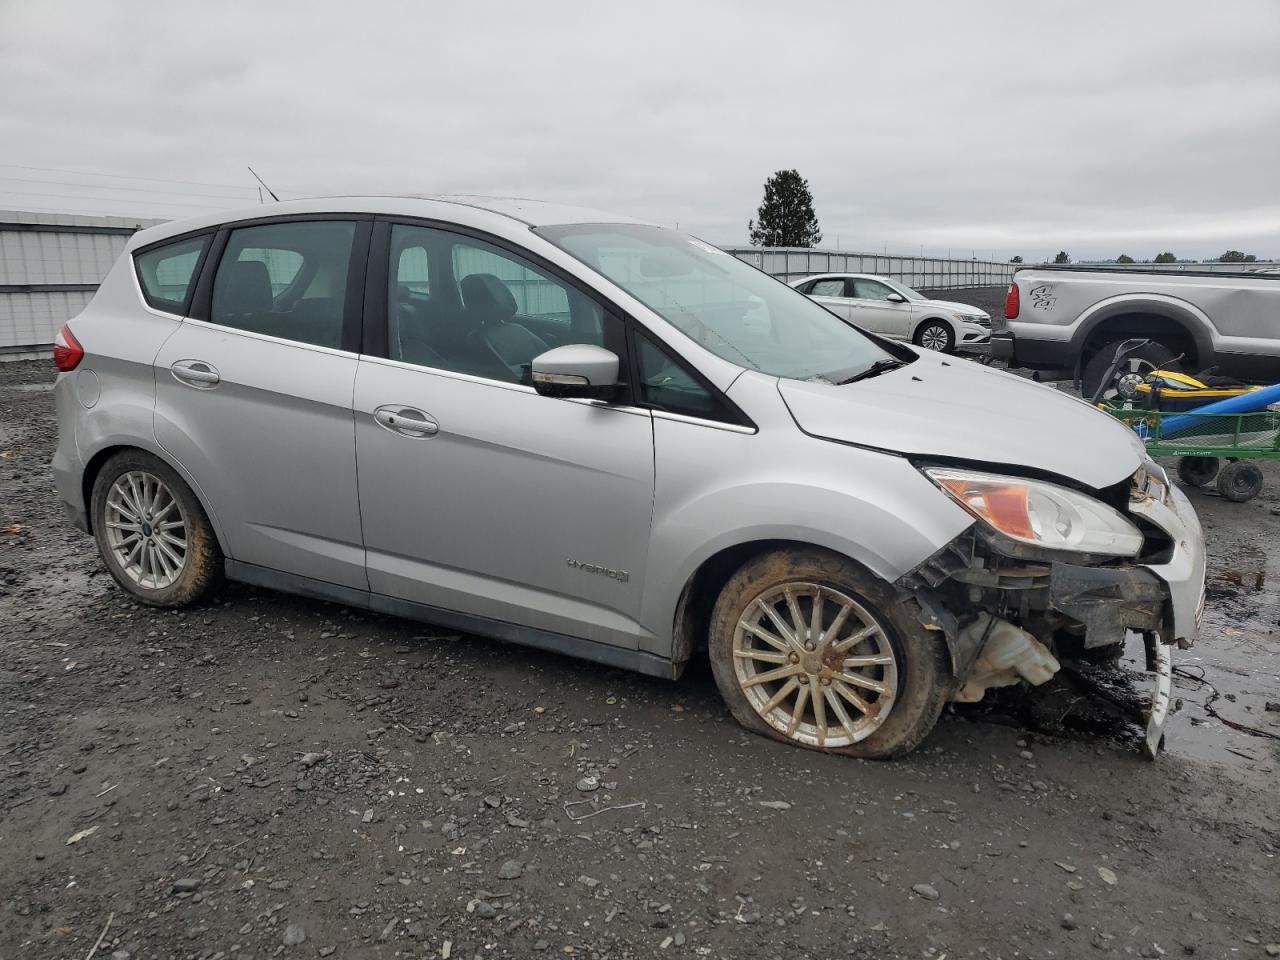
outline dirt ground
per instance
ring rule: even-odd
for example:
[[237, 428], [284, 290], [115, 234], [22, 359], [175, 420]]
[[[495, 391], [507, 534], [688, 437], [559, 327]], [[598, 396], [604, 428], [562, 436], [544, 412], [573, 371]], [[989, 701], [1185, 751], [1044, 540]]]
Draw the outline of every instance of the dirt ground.
[[1263, 957], [1280, 955], [1280, 804], [1277, 800], [1280, 715], [1264, 705], [1280, 699], [1280, 571], [1272, 554], [1280, 529], [1280, 469], [1269, 463], [1263, 496], [1243, 505], [1192, 491], [1209, 536], [1212, 586], [1203, 642], [1181, 654], [1167, 751], [1155, 764], [1141, 759], [1124, 725], [1099, 721], [1091, 697], [1065, 685], [1031, 705], [1007, 698], [991, 706], [948, 711], [921, 751], [894, 763], [859, 762], [790, 748], [746, 734], [727, 717], [705, 666], [675, 684], [327, 604], [232, 585], [206, 607], [163, 613], [130, 604], [105, 573], [89, 540], [64, 522], [51, 488], [52, 410], [49, 363], [0, 363], [0, 957], [590, 957], [837, 958]]

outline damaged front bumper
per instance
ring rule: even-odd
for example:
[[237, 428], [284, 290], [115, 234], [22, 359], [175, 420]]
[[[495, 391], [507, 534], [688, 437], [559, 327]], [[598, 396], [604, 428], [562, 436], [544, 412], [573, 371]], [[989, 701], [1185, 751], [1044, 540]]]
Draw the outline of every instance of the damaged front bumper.
[[957, 684], [956, 700], [980, 700], [987, 689], [1022, 682], [1041, 684], [1059, 670], [1061, 657], [1080, 656], [1123, 643], [1129, 630], [1141, 632], [1146, 642], [1147, 666], [1156, 678], [1147, 719], [1146, 750], [1153, 757], [1159, 748], [1169, 710], [1172, 666], [1169, 647], [1189, 647], [1198, 637], [1204, 600], [1205, 550], [1201, 526], [1187, 498], [1153, 466], [1140, 472], [1131, 489], [1128, 512], [1147, 532], [1148, 548], [1135, 560], [1096, 558], [1029, 549], [977, 525], [897, 582], [900, 590], [917, 605], [922, 624], [945, 635]]

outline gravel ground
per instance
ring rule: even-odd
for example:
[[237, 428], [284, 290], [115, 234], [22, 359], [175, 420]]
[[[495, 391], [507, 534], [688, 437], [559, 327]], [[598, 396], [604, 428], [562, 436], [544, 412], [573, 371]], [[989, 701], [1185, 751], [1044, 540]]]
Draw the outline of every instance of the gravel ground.
[[1141, 760], [1123, 723], [1101, 723], [1089, 698], [1074, 690], [947, 713], [921, 751], [897, 763], [862, 762], [792, 749], [746, 734], [726, 716], [705, 666], [674, 684], [344, 608], [231, 585], [212, 603], [184, 612], [158, 612], [129, 603], [106, 574], [87, 539], [62, 521], [48, 467], [54, 435], [47, 363], [6, 363], [0, 375], [0, 957], [579, 957], [852, 958], [1274, 956], [1280, 936], [1280, 808], [1275, 793], [1279, 742], [1223, 723], [1280, 734], [1280, 714], [1263, 711], [1265, 700], [1280, 700], [1277, 575], [1269, 550], [1280, 532], [1280, 470], [1268, 463], [1264, 497], [1242, 506], [1192, 492], [1210, 533], [1212, 587], [1205, 640], [1178, 658], [1180, 711], [1170, 720], [1168, 752], [1155, 764]]

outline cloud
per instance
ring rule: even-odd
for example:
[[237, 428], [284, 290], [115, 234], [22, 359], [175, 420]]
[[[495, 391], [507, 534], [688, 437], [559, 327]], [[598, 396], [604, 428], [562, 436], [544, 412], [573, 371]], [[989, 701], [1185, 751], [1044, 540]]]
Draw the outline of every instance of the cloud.
[[[793, 166], [809, 179], [826, 239], [847, 247], [942, 253], [947, 247], [1037, 259], [1065, 247], [1075, 256], [1147, 255], [1169, 247], [1182, 256], [1217, 254], [1227, 246], [1280, 256], [1280, 210], [1270, 200], [1280, 151], [1280, 8], [1268, 0], [1232, 3], [1210, 11], [1200, 3], [1166, 2], [1158, 7], [1079, 1], [1068, 8], [1011, 2], [861, 4], [736, 2], [564, 3], [315, 3], [268, 4], [11, 4], [0, 6], [0, 206], [177, 216], [257, 200], [247, 162], [284, 194], [404, 191], [526, 195], [591, 206], [675, 224], [719, 243], [743, 242], [767, 174]], [[48, 168], [88, 170], [156, 180], [74, 177]]]

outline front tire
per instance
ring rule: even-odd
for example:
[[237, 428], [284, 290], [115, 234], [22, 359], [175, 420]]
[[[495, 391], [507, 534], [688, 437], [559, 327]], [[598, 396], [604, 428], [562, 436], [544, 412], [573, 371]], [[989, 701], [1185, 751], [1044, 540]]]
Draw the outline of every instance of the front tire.
[[748, 562], [726, 583], [713, 610], [708, 650], [715, 681], [733, 716], [747, 729], [797, 746], [867, 758], [890, 758], [910, 752], [930, 733], [954, 687], [945, 646], [921, 627], [893, 596], [889, 586], [846, 558], [820, 550], [787, 549], [767, 553]]
[[205, 597], [221, 580], [222, 555], [205, 512], [185, 481], [167, 464], [142, 450], [129, 450], [109, 458], [95, 478], [91, 499], [91, 513], [95, 540], [108, 571], [126, 592], [145, 605], [167, 608], [185, 607]]
[[917, 329], [914, 340], [917, 345], [927, 349], [948, 354], [954, 353], [955, 345], [955, 334], [950, 325], [943, 321], [937, 320], [927, 320]]

